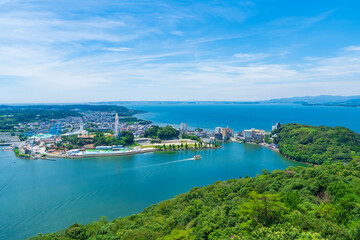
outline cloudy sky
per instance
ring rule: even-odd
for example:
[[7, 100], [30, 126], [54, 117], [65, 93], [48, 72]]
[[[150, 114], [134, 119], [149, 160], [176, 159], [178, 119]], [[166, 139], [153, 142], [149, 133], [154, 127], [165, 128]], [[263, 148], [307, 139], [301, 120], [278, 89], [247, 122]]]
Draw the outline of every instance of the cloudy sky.
[[306, 0], [195, 1], [89, 0], [0, 0], [0, 103], [74, 102], [140, 100], [205, 100], [244, 101], [296, 96], [329, 94], [334, 95], [360, 95], [360, 0], [333, 1], [329, 0], [310, 1]]

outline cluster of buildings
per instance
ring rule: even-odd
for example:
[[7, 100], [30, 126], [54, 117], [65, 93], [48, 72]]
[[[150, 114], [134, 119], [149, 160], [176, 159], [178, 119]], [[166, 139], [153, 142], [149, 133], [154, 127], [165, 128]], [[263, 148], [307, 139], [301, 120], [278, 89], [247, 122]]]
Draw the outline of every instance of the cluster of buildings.
[[215, 128], [214, 139], [217, 140], [222, 140], [226, 141], [232, 139], [230, 138], [234, 136], [234, 132], [233, 129], [232, 129], [227, 126], [226, 128], [218, 127]]
[[32, 131], [38, 131], [45, 130], [49, 129], [52, 125], [52, 122], [34, 122], [28, 123], [24, 122], [26, 123], [18, 123], [18, 126], [14, 126], [14, 130]]
[[243, 131], [243, 139], [247, 142], [257, 142], [262, 143], [264, 140], [264, 136], [265, 138], [266, 132], [264, 130], [260, 130], [253, 128], [252, 129], [246, 130]]
[[[152, 126], [149, 124], [142, 124], [138, 122], [130, 123], [120, 123], [120, 118], [117, 113], [91, 112], [85, 112], [82, 117], [70, 117], [59, 120], [63, 133], [55, 134], [51, 134], [51, 131], [39, 131], [39, 129], [29, 134], [27, 140], [16, 145], [23, 154], [40, 155], [58, 152], [55, 147], [63, 141], [62, 136], [71, 136], [76, 135], [78, 139], [82, 139], [86, 142], [92, 143], [95, 135], [94, 133], [89, 133], [88, 128], [98, 131], [105, 131], [105, 135], [106, 136], [113, 136], [117, 137], [120, 136], [122, 130], [131, 130], [136, 138], [143, 135], [147, 129]], [[86, 144], [89, 146], [84, 148], [93, 148], [93, 144]], [[55, 123], [44, 125], [49, 127]], [[70, 155], [77, 151], [69, 151]], [[107, 132], [108, 131], [114, 132], [114, 134]], [[113, 119], [115, 114], [115, 120]]]
[[[253, 128], [252, 129], [246, 130], [244, 130], [242, 135], [242, 139], [247, 142], [254, 142], [263, 143], [266, 135], [270, 135], [271, 133], [264, 130], [260, 130]], [[281, 127], [281, 123], [276, 123], [276, 124], [272, 126], [272, 131], [276, 130]]]
[[[201, 138], [203, 142], [214, 141], [214, 140], [223, 141], [240, 141], [260, 143], [264, 143], [265, 137], [266, 135], [270, 135], [270, 132], [267, 132], [264, 130], [252, 128], [250, 129], [246, 129], [238, 133], [234, 133], [234, 130], [229, 127], [216, 127], [213, 133], [209, 133], [203, 130], [199, 131], [192, 131], [188, 129], [188, 124], [182, 122], [179, 129], [181, 133], [188, 133], [186, 134], [197, 136]], [[281, 127], [281, 123], [277, 123], [272, 126], [272, 131], [277, 129]]]

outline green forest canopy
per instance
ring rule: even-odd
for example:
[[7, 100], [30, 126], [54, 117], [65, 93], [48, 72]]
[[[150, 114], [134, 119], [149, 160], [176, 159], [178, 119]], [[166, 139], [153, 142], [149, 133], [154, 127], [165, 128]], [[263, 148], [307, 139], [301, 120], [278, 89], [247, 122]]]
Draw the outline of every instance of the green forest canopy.
[[333, 127], [319, 126], [319, 127], [297, 124], [285, 124], [273, 133], [278, 134], [274, 141], [278, 144], [280, 153], [295, 160], [305, 162], [320, 164], [324, 163], [326, 161], [335, 162], [339, 161], [346, 162], [359, 158], [360, 154], [360, 135], [344, 127]]
[[144, 137], [151, 138], [159, 138], [163, 140], [167, 139], [171, 139], [178, 138], [179, 134], [180, 134], [179, 131], [172, 127], [173, 126], [160, 127], [156, 125], [154, 125], [149, 128], [149, 129], [145, 131], [144, 136]]
[[0, 105], [0, 110], [36, 110], [59, 111], [90, 111], [113, 112], [117, 112], [119, 116], [128, 116], [133, 115], [137, 113], [142, 113], [143, 111], [129, 109], [125, 107], [121, 106], [113, 105], [96, 105], [84, 104], [68, 105], [64, 104], [66, 105], [32, 105], [16, 106]]

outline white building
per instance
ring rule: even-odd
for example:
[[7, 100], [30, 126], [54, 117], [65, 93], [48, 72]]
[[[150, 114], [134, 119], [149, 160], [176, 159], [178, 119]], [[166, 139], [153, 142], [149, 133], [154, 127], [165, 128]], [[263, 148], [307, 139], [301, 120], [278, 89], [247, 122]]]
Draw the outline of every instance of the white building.
[[248, 130], [244, 130], [244, 137], [245, 141], [253, 141], [253, 130], [254, 130], [256, 129], [252, 129]]
[[218, 133], [218, 134], [222, 134], [222, 127], [216, 127], [215, 130], [215, 134]]
[[180, 125], [180, 131], [184, 132], [188, 131], [188, 124], [182, 122]]
[[252, 142], [254, 141], [263, 142], [265, 134], [265, 131], [263, 130], [258, 130], [254, 128], [253, 128], [249, 130], [244, 130], [244, 137], [245, 141]]
[[280, 126], [281, 128], [281, 123], [276, 123], [276, 124], [272, 126], [272, 131], [277, 130]]

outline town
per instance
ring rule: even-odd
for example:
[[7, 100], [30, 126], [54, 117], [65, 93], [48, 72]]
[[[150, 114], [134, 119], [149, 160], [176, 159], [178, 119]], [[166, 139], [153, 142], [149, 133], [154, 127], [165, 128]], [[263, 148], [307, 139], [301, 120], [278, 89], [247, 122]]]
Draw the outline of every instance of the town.
[[[157, 151], [169, 151], [193, 149], [209, 149], [221, 147], [219, 142], [233, 142], [257, 144], [277, 151], [277, 147], [272, 138], [277, 136], [263, 130], [253, 129], [246, 129], [236, 133], [229, 127], [216, 127], [213, 132], [209, 132], [200, 128], [190, 130], [187, 123], [181, 123], [178, 130], [171, 126], [161, 127], [151, 124], [151, 122], [140, 120], [132, 116], [120, 116], [114, 111], [90, 111], [84, 113], [80, 116], [71, 116], [61, 119], [39, 122], [20, 123], [13, 129], [28, 130], [19, 134], [9, 133], [0, 133], [0, 144], [10, 147], [3, 148], [4, 151], [14, 151], [18, 157], [31, 158], [53, 158], [66, 157], [70, 158], [81, 157], [124, 155]], [[277, 123], [272, 127], [272, 131], [278, 129], [282, 124]]]

